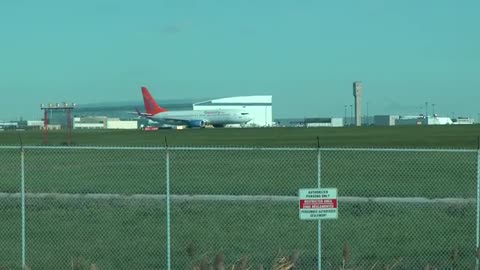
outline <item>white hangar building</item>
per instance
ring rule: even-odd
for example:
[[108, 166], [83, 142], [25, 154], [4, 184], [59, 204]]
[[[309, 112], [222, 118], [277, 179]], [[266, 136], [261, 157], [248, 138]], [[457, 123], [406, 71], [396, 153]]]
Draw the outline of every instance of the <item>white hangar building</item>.
[[216, 99], [195, 103], [193, 103], [193, 109], [196, 110], [228, 109], [245, 109], [251, 114], [253, 118], [246, 126], [263, 126], [261, 127], [273, 126], [272, 103], [272, 95], [262, 95], [260, 96], [245, 96], [231, 97]]

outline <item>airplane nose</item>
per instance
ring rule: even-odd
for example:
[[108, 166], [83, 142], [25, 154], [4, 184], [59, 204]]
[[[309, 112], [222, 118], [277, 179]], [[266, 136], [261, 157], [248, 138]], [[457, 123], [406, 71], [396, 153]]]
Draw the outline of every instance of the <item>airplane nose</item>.
[[245, 121], [246, 122], [248, 122], [254, 119], [253, 118], [251, 115], [244, 115], [242, 112], [240, 115], [239, 113], [239, 118]]

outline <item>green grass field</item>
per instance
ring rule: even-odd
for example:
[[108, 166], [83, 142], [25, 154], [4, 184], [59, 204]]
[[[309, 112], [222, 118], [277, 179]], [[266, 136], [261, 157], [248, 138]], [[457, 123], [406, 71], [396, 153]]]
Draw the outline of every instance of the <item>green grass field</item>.
[[[82, 257], [97, 263], [99, 269], [164, 269], [166, 245], [165, 203], [147, 204], [126, 204], [119, 201], [67, 201], [50, 199], [36, 202], [30, 200], [27, 215], [27, 257], [32, 269], [69, 269], [71, 258]], [[352, 248], [351, 261], [356, 266], [392, 263], [396, 258], [403, 258], [401, 269], [420, 269], [427, 264], [446, 267], [450, 265], [450, 253], [458, 248], [460, 269], [466, 269], [474, 263], [474, 231], [474, 208], [465, 206], [454, 209], [447, 207], [410, 208], [396, 205], [342, 205], [339, 220], [323, 221], [323, 260], [327, 269], [329, 264], [338, 266], [341, 260], [343, 243], [348, 243]], [[299, 269], [314, 269], [316, 261], [316, 222], [298, 220], [298, 212], [296, 203], [192, 203], [173, 203], [172, 208], [172, 269], [185, 269], [192, 261], [187, 254], [186, 247], [193, 242], [197, 251], [193, 261], [199, 260], [203, 254], [212, 254], [219, 251], [224, 251], [230, 265], [242, 256], [247, 256], [254, 265], [263, 264], [268, 266], [279, 252], [300, 251]], [[0, 258], [4, 264], [17, 265], [20, 258], [19, 208], [13, 205], [1, 207], [2, 221], [2, 251]]]
[[[198, 129], [147, 131], [136, 130], [130, 131], [81, 131], [74, 130], [72, 134], [72, 142], [77, 145], [139, 146], [152, 145], [164, 145], [166, 136], [170, 145], [175, 146], [193, 145], [198, 146], [229, 146], [282, 147], [286, 146], [317, 147], [317, 135], [320, 140], [320, 145], [326, 147], [395, 147], [436, 148], [477, 148], [480, 134], [480, 125], [471, 125], [469, 126], [409, 126], [387, 127], [337, 128], [269, 128], [247, 129]], [[22, 137], [24, 144], [35, 145], [42, 145], [42, 131], [28, 131], [20, 132], [2, 131], [0, 135], [0, 145], [19, 145], [19, 134]], [[50, 131], [48, 139], [49, 145], [60, 145], [66, 143], [66, 133], [62, 131]]]
[[[68, 269], [72, 257], [81, 257], [97, 263], [99, 269], [164, 269], [166, 242], [165, 202], [140, 204], [116, 200], [91, 200], [29, 199], [27, 203], [27, 260], [32, 269]], [[475, 226], [475, 208], [473, 204], [428, 206], [370, 203], [340, 203], [339, 219], [323, 222], [323, 259], [326, 269], [339, 268], [343, 243], [348, 242], [352, 250], [351, 260], [356, 266], [392, 263], [398, 256], [404, 259], [399, 269], [421, 269], [428, 263], [443, 267], [451, 266], [450, 255], [453, 249], [458, 249], [460, 269], [474, 264]], [[252, 259], [252, 264], [264, 264], [268, 267], [279, 251], [301, 250], [299, 269], [314, 269], [316, 260], [316, 222], [298, 220], [297, 203], [261, 202], [173, 202], [172, 207], [172, 269], [186, 269], [191, 262], [185, 250], [191, 241], [197, 248], [196, 261], [204, 254], [224, 250], [229, 264], [245, 255]], [[163, 146], [165, 135], [170, 145], [281, 147], [285, 146], [316, 147], [318, 135], [322, 147], [350, 147], [477, 148], [478, 127], [420, 127], [317, 129], [216, 129], [145, 132], [141, 131], [75, 132], [72, 137], [76, 145], [141, 146], [152, 145]], [[477, 153], [425, 152], [394, 152], [324, 151], [321, 155], [322, 187], [338, 187], [340, 196], [380, 197], [475, 198]], [[317, 187], [317, 150], [292, 152], [265, 150], [246, 151], [192, 150], [172, 150], [170, 154], [171, 194], [276, 195], [295, 196], [299, 188]], [[165, 194], [165, 150], [119, 150], [65, 149], [25, 149], [26, 192], [35, 193], [76, 193]], [[0, 267], [18, 267], [20, 260], [20, 216], [19, 201], [1, 198]], [[20, 152], [16, 149], [0, 149], [1, 192], [19, 193], [20, 165]], [[25, 145], [41, 145], [41, 132], [19, 132]], [[0, 142], [4, 145], [18, 145], [18, 133], [0, 131]], [[50, 145], [60, 145], [65, 142], [64, 133], [52, 132], [50, 138]]]

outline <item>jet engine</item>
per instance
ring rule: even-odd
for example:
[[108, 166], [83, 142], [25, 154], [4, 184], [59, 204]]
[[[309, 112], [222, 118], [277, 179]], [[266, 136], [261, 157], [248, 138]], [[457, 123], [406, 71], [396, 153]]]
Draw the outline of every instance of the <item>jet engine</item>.
[[189, 127], [194, 127], [201, 128], [205, 127], [206, 122], [202, 120], [191, 120], [193, 121], [189, 121], [188, 124]]

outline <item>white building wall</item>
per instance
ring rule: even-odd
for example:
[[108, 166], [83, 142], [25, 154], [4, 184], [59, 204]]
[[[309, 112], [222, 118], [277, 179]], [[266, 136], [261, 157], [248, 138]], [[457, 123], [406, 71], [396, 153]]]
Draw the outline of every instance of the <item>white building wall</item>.
[[73, 127], [75, 129], [101, 129], [105, 128], [105, 125], [102, 123], [88, 123], [74, 122]]
[[452, 122], [451, 118], [445, 117], [432, 117], [434, 118], [428, 117], [428, 125], [448, 125], [453, 124], [453, 120]]
[[138, 127], [138, 122], [136, 121], [127, 121], [111, 120], [107, 120], [107, 129], [137, 129]]
[[343, 127], [344, 125], [343, 120], [345, 119], [341, 118], [332, 118], [332, 121], [331, 126], [334, 127]]
[[453, 124], [460, 125], [469, 125], [474, 124], [474, 120], [472, 118], [464, 117], [459, 117], [459, 119], [458, 117], [454, 123], [453, 121]]
[[374, 125], [379, 126], [394, 126], [397, 119], [399, 119], [399, 116], [395, 115], [375, 115], [374, 118]]
[[420, 117], [403, 117], [405, 118], [399, 117], [401, 118], [396, 120], [396, 125], [448, 125], [453, 124], [453, 122], [450, 118], [446, 117], [426, 117], [428, 118]]
[[246, 125], [251, 126], [263, 126], [261, 127], [269, 126], [273, 126], [272, 106], [246, 106], [245, 108], [241, 108], [241, 107], [238, 109], [244, 109], [248, 111], [252, 116], [254, 118]]
[[423, 118], [400, 118], [395, 120], [395, 125], [424, 125], [427, 123], [425, 119]]
[[[61, 125], [55, 124], [48, 124], [47, 126], [47, 130], [59, 130], [61, 129]], [[44, 126], [41, 126], [40, 129], [43, 130], [44, 128]]]
[[44, 122], [40, 120], [28, 120], [27, 122], [27, 126], [31, 127], [34, 126], [38, 127], [42, 127], [44, 126]]
[[272, 96], [242, 96], [240, 97], [235, 97], [216, 99], [210, 101], [202, 102], [193, 105], [193, 110], [206, 110], [229, 109], [243, 109], [247, 111], [251, 114], [253, 118], [246, 126], [273, 126]]
[[0, 122], [0, 127], [12, 127], [16, 128], [18, 127], [18, 123], [14, 122]]
[[344, 127], [343, 118], [330, 118], [330, 121], [328, 122], [321, 122], [323, 123], [317, 122], [308, 122], [306, 123], [306, 127]]

